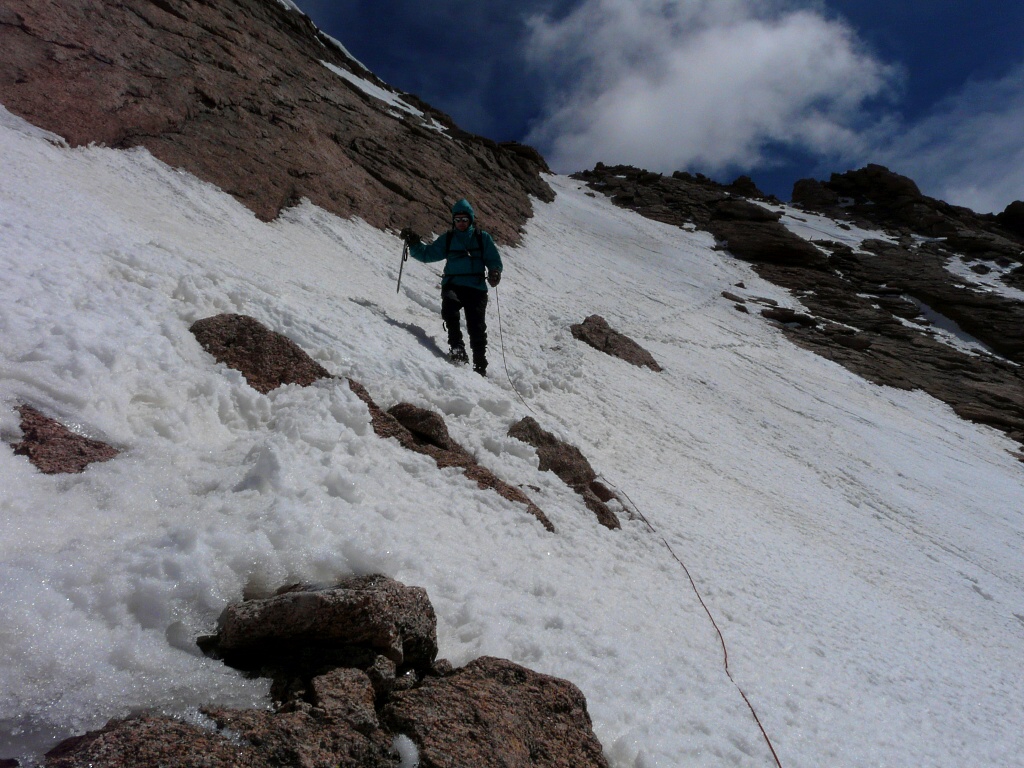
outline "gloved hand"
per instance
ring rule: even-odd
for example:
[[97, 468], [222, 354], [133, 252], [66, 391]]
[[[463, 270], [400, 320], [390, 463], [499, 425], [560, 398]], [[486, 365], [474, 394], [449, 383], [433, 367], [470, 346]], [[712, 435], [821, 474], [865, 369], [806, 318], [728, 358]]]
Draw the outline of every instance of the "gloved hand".
[[406, 227], [400, 231], [400, 236], [406, 244], [410, 246], [419, 244], [422, 242], [422, 238], [410, 227]]
[[487, 279], [488, 282], [491, 287], [497, 287], [501, 279], [501, 271], [492, 269], [488, 271]]

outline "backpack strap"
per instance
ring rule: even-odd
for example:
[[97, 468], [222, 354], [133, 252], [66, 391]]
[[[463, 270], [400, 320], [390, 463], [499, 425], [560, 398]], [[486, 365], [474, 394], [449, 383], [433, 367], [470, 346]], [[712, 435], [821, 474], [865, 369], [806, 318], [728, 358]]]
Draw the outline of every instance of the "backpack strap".
[[[482, 258], [484, 249], [483, 240], [483, 232], [479, 228], [475, 228], [474, 231], [476, 239], [477, 248], [481, 254], [479, 258]], [[451, 251], [451, 245], [454, 234], [454, 230], [449, 229], [446, 234], [446, 242], [445, 249], [446, 257]]]
[[[483, 259], [484, 254], [483, 233], [479, 228], [475, 228], [475, 236], [477, 249], [479, 252], [479, 256], [473, 255], [467, 251], [473, 267], [472, 260], [480, 260], [480, 270], [476, 271], [460, 273], [445, 273], [444, 277], [464, 276], [465, 277], [476, 277], [482, 281], [484, 280], [486, 271]], [[446, 235], [446, 240], [445, 251], [447, 260], [452, 251], [451, 245], [454, 234], [454, 230], [449, 229]]]

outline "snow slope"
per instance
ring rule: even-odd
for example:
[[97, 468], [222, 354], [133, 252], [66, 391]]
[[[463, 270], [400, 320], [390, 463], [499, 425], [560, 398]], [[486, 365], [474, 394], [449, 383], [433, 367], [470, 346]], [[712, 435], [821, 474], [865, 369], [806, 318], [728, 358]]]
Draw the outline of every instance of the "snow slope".
[[[674, 554], [685, 563], [727, 642], [731, 672], [754, 706], [784, 766], [1024, 766], [1024, 557], [1024, 472], [1001, 433], [956, 419], [948, 407], [924, 395], [877, 387], [791, 344], [762, 319], [737, 312], [719, 293], [742, 280], [750, 294], [792, 301], [741, 263], [712, 249], [712, 237], [646, 221], [555, 176], [556, 201], [537, 205], [522, 247], [504, 250], [505, 278], [489, 309], [492, 371], [487, 380], [443, 360], [436, 270], [410, 262], [397, 295], [398, 237], [303, 204], [268, 225], [217, 189], [135, 150], [68, 149], [0, 110], [0, 431], [8, 441], [19, 435], [14, 406], [24, 401], [126, 451], [75, 476], [44, 476], [0, 445], [0, 756], [32, 757], [65, 737], [142, 707], [186, 715], [201, 703], [265, 706], [267, 688], [201, 656], [193, 646], [227, 603], [299, 578], [327, 583], [344, 575], [379, 571], [427, 589], [438, 612], [441, 654], [457, 665], [487, 653], [575, 681], [587, 696], [596, 731], [613, 766], [771, 766], [775, 761], [739, 691], [727, 677], [717, 634]], [[359, 379], [384, 408], [403, 400], [443, 411], [453, 435], [504, 480], [523, 485], [559, 530], [550, 535], [521, 507], [372, 433], [366, 408], [341, 381], [258, 394], [235, 372], [214, 363], [187, 330], [194, 320], [224, 311], [246, 313], [291, 337], [333, 373]], [[607, 531], [555, 475], [537, 471], [534, 449], [504, 435], [511, 423], [532, 412], [542, 426], [578, 445], [609, 482], [626, 492], [657, 533], [622, 508], [623, 530]], [[637, 340], [667, 369], [659, 375], [605, 356], [573, 340], [567, 327], [594, 312]]]

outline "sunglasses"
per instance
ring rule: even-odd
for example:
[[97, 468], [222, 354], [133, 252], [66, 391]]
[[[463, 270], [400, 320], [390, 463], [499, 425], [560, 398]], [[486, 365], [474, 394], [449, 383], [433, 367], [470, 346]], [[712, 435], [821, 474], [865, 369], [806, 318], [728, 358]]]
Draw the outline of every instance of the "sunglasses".
[[466, 215], [457, 215], [452, 218], [455, 223], [470, 223], [470, 217]]

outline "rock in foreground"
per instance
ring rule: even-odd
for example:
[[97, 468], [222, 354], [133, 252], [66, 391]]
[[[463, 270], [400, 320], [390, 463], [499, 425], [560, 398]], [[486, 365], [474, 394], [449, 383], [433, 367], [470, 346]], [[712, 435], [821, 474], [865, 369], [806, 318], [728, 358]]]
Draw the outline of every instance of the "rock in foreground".
[[403, 735], [417, 746], [421, 768], [536, 768], [607, 768], [600, 744], [594, 735], [583, 694], [570, 682], [532, 671], [506, 660], [483, 657], [454, 672], [448, 662], [436, 661], [436, 616], [424, 590], [379, 575], [352, 578], [327, 591], [291, 585], [270, 598], [247, 601], [226, 610], [219, 635], [202, 644], [234, 663], [238, 649], [245, 649], [245, 667], [274, 675], [273, 710], [203, 709], [185, 720], [150, 714], [109, 722], [104, 728], [66, 740], [46, 755], [47, 768], [134, 768], [144, 766], [227, 768], [398, 768], [401, 762], [395, 739]]
[[621, 523], [605, 502], [617, 497], [597, 479], [597, 474], [579, 448], [557, 438], [551, 433], [541, 428], [536, 420], [529, 416], [514, 424], [508, 431], [509, 436], [533, 446], [537, 450], [539, 471], [551, 471], [579, 494], [601, 524], [610, 529], [620, 529]]
[[222, 314], [196, 321], [189, 329], [204, 348], [219, 362], [240, 371], [253, 389], [265, 394], [282, 385], [293, 383], [306, 386], [322, 378], [330, 378], [329, 372], [316, 362], [295, 343], [283, 335], [269, 329], [254, 318], [237, 314]]
[[639, 367], [647, 367], [656, 372], [663, 370], [650, 353], [630, 338], [612, 329], [604, 318], [598, 315], [591, 315], [585, 319], [583, 323], [570, 326], [571, 333], [576, 338], [605, 353], [623, 360]]
[[396, 768], [400, 763], [391, 746], [391, 739], [381, 730], [363, 733], [352, 724], [328, 711], [312, 707], [307, 711], [277, 713], [248, 710], [205, 710], [192, 722], [184, 722], [167, 716], [147, 715], [109, 722], [104, 728], [64, 742], [46, 755], [45, 768], [234, 768], [327, 768]]
[[55, 420], [47, 417], [31, 406], [23, 405], [18, 408], [21, 418], [22, 440], [11, 445], [15, 454], [27, 456], [32, 464], [44, 474], [81, 473], [90, 463], [108, 461], [120, 452], [108, 444], [76, 434]]
[[420, 749], [420, 768], [529, 768], [533, 766], [580, 768], [607, 766], [600, 744], [594, 735], [584, 696], [575, 685], [567, 681], [537, 673], [502, 659], [482, 657], [445, 677], [426, 680], [422, 686], [397, 694], [383, 712], [383, 719], [394, 731], [407, 734]]
[[371, 576], [350, 579], [330, 589], [318, 590], [298, 588], [267, 599], [247, 601], [227, 608], [222, 617], [216, 648], [234, 666], [239, 666], [235, 659], [261, 660], [269, 658], [280, 664], [288, 652], [297, 652], [309, 647], [326, 651], [358, 647], [387, 657], [398, 667], [429, 668], [437, 655], [436, 618], [425, 589], [406, 586], [384, 576]]

